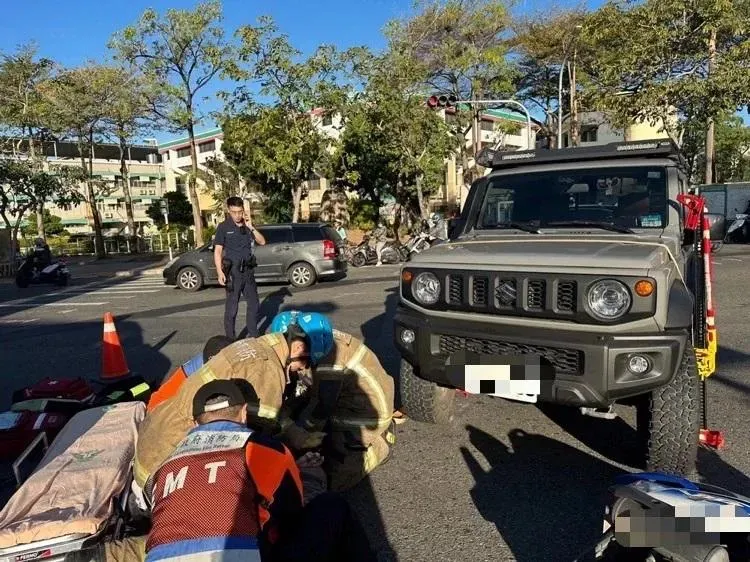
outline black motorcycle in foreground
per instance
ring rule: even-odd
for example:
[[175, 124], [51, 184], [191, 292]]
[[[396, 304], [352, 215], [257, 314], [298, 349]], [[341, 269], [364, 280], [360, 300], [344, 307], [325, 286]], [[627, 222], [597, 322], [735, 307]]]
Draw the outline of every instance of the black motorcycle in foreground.
[[26, 288], [32, 284], [54, 284], [59, 286], [63, 286], [67, 285], [70, 279], [70, 272], [66, 264], [63, 260], [53, 261], [44, 266], [43, 262], [39, 256], [31, 253], [24, 261], [19, 268], [16, 275], [16, 283], [19, 288]]

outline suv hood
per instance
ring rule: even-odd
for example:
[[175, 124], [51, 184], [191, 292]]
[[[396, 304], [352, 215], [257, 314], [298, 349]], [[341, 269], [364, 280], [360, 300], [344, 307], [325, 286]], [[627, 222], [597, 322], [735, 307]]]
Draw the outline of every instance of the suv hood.
[[538, 266], [553, 267], [578, 267], [612, 269], [653, 269], [667, 262], [670, 256], [662, 245], [664, 241], [657, 238], [642, 239], [632, 238], [612, 241], [576, 239], [545, 239], [525, 238], [482, 239], [460, 240], [435, 246], [427, 251], [413, 256], [409, 263], [417, 265], [450, 264], [481, 267], [490, 264], [530, 267]]

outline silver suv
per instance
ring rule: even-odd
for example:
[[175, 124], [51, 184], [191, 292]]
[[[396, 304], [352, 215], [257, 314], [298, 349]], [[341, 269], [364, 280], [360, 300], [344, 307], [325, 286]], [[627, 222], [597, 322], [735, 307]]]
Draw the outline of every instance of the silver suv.
[[692, 232], [685, 229], [683, 208], [676, 198], [689, 190], [680, 155], [669, 141], [649, 141], [595, 147], [483, 154], [491, 173], [473, 183], [453, 240], [417, 255], [401, 270], [400, 301], [395, 317], [394, 341], [401, 355], [400, 388], [405, 410], [415, 419], [437, 423], [451, 420], [456, 389], [527, 402], [548, 402], [578, 407], [585, 414], [611, 418], [613, 403], [635, 405], [647, 469], [687, 475], [694, 466], [698, 442], [701, 391], [693, 339], [704, 314], [702, 265]]

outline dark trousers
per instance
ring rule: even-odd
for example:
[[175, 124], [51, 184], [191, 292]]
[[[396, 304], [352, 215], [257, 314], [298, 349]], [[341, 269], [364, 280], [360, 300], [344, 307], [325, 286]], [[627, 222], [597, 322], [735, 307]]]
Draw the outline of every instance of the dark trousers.
[[377, 562], [376, 554], [370, 546], [368, 538], [360, 522], [343, 496], [330, 492], [326, 492], [318, 496], [305, 506], [298, 521], [288, 527], [289, 530], [272, 549], [273, 554], [270, 559], [274, 562]]
[[231, 291], [227, 291], [225, 307], [224, 321], [225, 333], [228, 338], [236, 339], [235, 330], [236, 318], [240, 299], [243, 294], [247, 303], [247, 314], [246, 318], [247, 332], [247, 337], [252, 338], [259, 337], [257, 325], [258, 321], [259, 301], [256, 282], [252, 270], [247, 270], [241, 273], [238, 268], [232, 267], [230, 274], [232, 278], [231, 287]]

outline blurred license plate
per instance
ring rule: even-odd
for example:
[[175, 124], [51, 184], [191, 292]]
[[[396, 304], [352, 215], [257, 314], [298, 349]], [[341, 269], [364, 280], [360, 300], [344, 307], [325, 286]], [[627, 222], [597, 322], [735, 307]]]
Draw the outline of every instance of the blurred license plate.
[[536, 403], [541, 392], [541, 382], [538, 376], [534, 377], [527, 376], [526, 372], [521, 365], [480, 364], [482, 365], [464, 365], [464, 389], [470, 394], [484, 394], [522, 402]]

